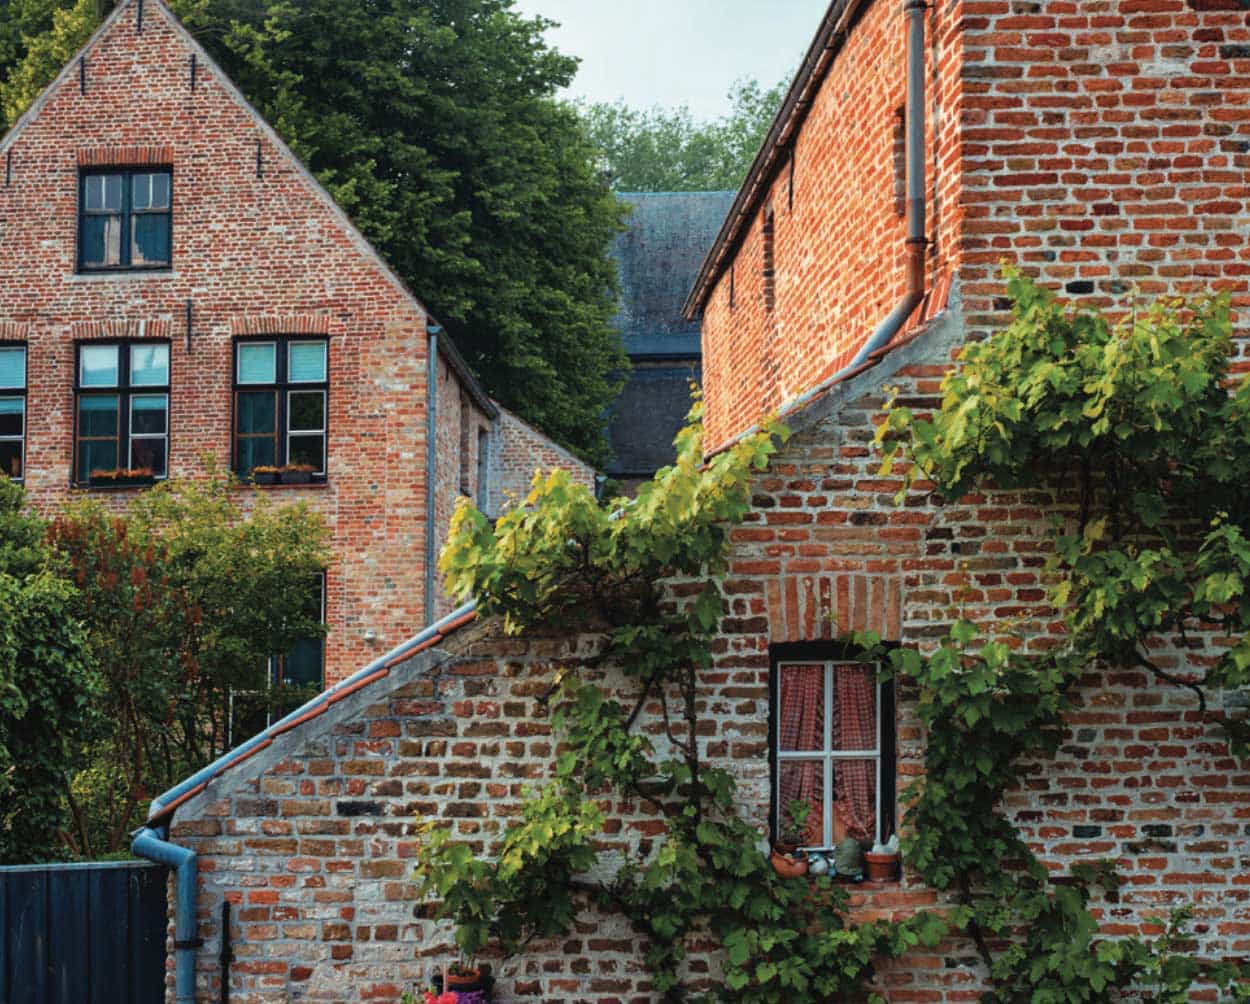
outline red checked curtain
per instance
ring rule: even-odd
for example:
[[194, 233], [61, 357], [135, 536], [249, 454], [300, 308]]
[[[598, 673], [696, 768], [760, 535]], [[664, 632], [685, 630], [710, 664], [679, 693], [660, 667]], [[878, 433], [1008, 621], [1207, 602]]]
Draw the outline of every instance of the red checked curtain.
[[[877, 744], [876, 729], [876, 672], [873, 666], [843, 665], [834, 667], [834, 710], [832, 726], [832, 750], [837, 751], [875, 750]], [[875, 842], [876, 761], [871, 759], [859, 760], [834, 760], [834, 809], [846, 825], [851, 836], [862, 842]]]
[[[799, 666], [785, 666], [781, 674], [779, 736], [781, 750], [822, 752], [824, 746], [824, 665]], [[820, 845], [823, 841], [823, 802], [822, 763], [818, 760], [805, 761], [788, 761], [785, 769], [780, 772], [780, 809], [784, 821], [788, 816], [787, 807], [792, 800], [799, 799], [813, 806], [805, 829], [803, 844]]]

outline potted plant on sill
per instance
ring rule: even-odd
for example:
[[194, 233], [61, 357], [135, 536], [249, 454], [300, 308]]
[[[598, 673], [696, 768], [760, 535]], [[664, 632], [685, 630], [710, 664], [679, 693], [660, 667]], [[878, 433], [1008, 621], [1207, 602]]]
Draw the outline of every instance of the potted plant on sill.
[[281, 484], [306, 484], [310, 483], [315, 472], [316, 468], [309, 464], [288, 464], [279, 469], [279, 478]]
[[789, 822], [785, 822], [785, 816], [780, 820], [777, 836], [773, 844], [770, 861], [777, 874], [783, 878], [795, 878], [806, 874], [808, 870], [808, 862], [799, 852], [799, 847], [803, 840], [811, 807], [805, 800], [791, 800], [787, 807]]
[[252, 469], [250, 477], [254, 484], [266, 485], [277, 484], [280, 470], [277, 466], [262, 465], [258, 465]]
[[899, 844], [897, 834], [893, 834], [886, 843], [875, 843], [872, 849], [863, 853], [868, 881], [885, 882], [896, 880], [899, 861]]
[[136, 469], [95, 470], [91, 471], [89, 477], [89, 484], [94, 487], [129, 487], [150, 485], [154, 482], [154, 471], [150, 468], [134, 468]]

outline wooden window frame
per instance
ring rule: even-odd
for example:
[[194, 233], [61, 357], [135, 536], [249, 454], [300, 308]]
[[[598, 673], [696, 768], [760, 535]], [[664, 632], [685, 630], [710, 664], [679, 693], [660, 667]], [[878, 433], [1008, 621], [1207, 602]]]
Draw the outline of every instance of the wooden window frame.
[[[833, 666], [855, 663], [880, 667], [878, 662], [864, 658], [863, 653], [853, 646], [830, 642], [802, 642], [774, 645], [770, 651], [769, 758], [770, 762], [769, 811], [770, 836], [775, 841], [780, 828], [780, 767], [783, 762], [821, 760], [824, 767], [822, 810], [827, 808], [832, 797], [833, 774], [831, 767], [836, 759], [873, 760], [877, 763], [876, 784], [877, 795], [875, 840], [883, 842], [896, 831], [897, 756], [896, 692], [893, 680], [878, 681], [876, 686], [877, 744], [875, 751], [835, 751], [830, 748], [832, 691], [830, 685]], [[810, 665], [820, 663], [825, 667], [825, 737], [822, 750], [815, 751], [780, 751], [780, 675], [783, 666], [794, 664]], [[831, 851], [830, 814], [826, 811], [822, 846], [807, 849], [823, 852]]]
[[19, 469], [22, 475], [15, 477], [0, 469], [0, 474], [8, 477], [17, 484], [25, 483], [26, 463], [26, 444], [29, 428], [28, 390], [29, 386], [29, 345], [24, 341], [0, 341], [0, 351], [22, 350], [22, 380], [20, 386], [8, 387], [0, 387], [0, 400], [21, 400], [21, 435], [0, 435], [0, 442], [9, 443], [17, 442], [19, 451]]
[[[172, 164], [80, 168], [78, 176], [78, 204], [76, 269], [79, 274], [98, 274], [140, 272], [170, 272], [173, 266], [174, 246], [173, 216], [174, 212], [174, 174]], [[120, 211], [122, 236], [121, 247], [121, 261], [116, 265], [90, 265], [86, 263], [84, 252], [85, 219], [92, 216], [114, 216], [118, 213], [86, 209], [86, 189], [89, 178], [115, 175], [123, 177], [122, 207]], [[165, 216], [167, 221], [168, 231], [169, 261], [160, 263], [132, 264], [132, 219], [144, 215]], [[169, 208], [162, 210], [133, 210], [133, 180], [135, 175], [162, 174], [169, 176]]]
[[[232, 391], [231, 466], [236, 475], [244, 479], [250, 477], [251, 471], [244, 472], [240, 465], [239, 442], [245, 438], [268, 438], [265, 434], [239, 433], [239, 405], [241, 393], [272, 392], [275, 396], [274, 465], [281, 466], [290, 463], [290, 437], [319, 435], [322, 440], [322, 469], [311, 476], [314, 483], [325, 483], [328, 477], [330, 420], [330, 339], [326, 336], [289, 334], [275, 335], [242, 336], [234, 339], [232, 350]], [[240, 381], [239, 359], [241, 346], [271, 344], [274, 348], [274, 381], [270, 383]], [[325, 379], [321, 381], [290, 380], [290, 346], [304, 343], [323, 345], [325, 350]], [[324, 403], [322, 429], [318, 430], [291, 430], [290, 425], [290, 401], [292, 393], [322, 393]]]
[[[101, 488], [125, 486], [92, 483], [90, 473], [79, 470], [80, 458], [79, 445], [87, 441], [115, 441], [117, 445], [117, 470], [132, 468], [134, 439], [163, 439], [165, 444], [165, 472], [154, 474], [145, 484], [168, 479], [172, 449], [172, 347], [169, 339], [93, 339], [75, 341], [73, 456], [71, 467], [71, 484], [76, 487]], [[112, 437], [82, 437], [81, 432], [81, 403], [84, 398], [117, 397], [116, 435]], [[82, 355], [84, 348], [111, 347], [117, 350], [117, 382], [112, 387], [84, 386], [82, 382]], [[131, 363], [132, 347], [164, 346], [166, 350], [166, 381], [162, 384], [132, 384]], [[133, 399], [137, 397], [164, 397], [166, 424], [163, 436], [148, 434], [135, 435], [133, 431]]]

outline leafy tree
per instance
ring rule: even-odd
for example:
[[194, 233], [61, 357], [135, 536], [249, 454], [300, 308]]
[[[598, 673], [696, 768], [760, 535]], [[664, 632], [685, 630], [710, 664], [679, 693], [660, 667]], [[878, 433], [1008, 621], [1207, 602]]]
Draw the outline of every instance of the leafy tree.
[[103, 683], [97, 727], [82, 752], [82, 769], [68, 795], [74, 823], [69, 839], [74, 852], [86, 856], [119, 851], [152, 790], [162, 790], [219, 755], [228, 741], [232, 691], [265, 690], [269, 657], [324, 631], [308, 603], [309, 589], [326, 562], [326, 533], [321, 519], [304, 504], [273, 506], [262, 500], [246, 519], [229, 480], [215, 476], [207, 482], [170, 482], [142, 494], [126, 517], [112, 514], [93, 502], [73, 506], [54, 521], [50, 539], [69, 559], [79, 590], [79, 615], [86, 624]]
[[754, 80], [737, 81], [731, 90], [732, 110], [728, 115], [710, 122], [697, 121], [687, 105], [670, 110], [658, 107], [647, 110], [632, 109], [622, 102], [589, 104], [581, 109], [591, 141], [600, 153], [602, 168], [617, 191], [692, 191], [738, 189], [785, 96], [788, 80], [766, 89]]
[[59, 572], [55, 558], [43, 543], [44, 523], [25, 509], [22, 490], [0, 477], [0, 863], [10, 864], [55, 857], [58, 837], [65, 824], [64, 790], [69, 776], [72, 749], [88, 717], [96, 692], [83, 629], [75, 616], [75, 589]]
[[[615, 396], [626, 361], [609, 324], [615, 312], [615, 269], [607, 253], [623, 212], [594, 169], [594, 156], [575, 110], [553, 97], [575, 74], [576, 61], [549, 48], [541, 37], [546, 21], [521, 17], [508, 0], [219, 0], [174, 0], [172, 6], [400, 274], [448, 326], [491, 395], [590, 459], [605, 460], [602, 408]], [[22, 9], [9, 15], [0, 43], [0, 97], [11, 122], [96, 24], [92, 0], [13, 0]]]

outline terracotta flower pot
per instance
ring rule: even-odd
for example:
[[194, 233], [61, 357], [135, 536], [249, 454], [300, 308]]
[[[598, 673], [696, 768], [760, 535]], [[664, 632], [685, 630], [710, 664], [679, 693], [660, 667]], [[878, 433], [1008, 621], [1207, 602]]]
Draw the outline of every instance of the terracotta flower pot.
[[474, 969], [467, 973], [448, 972], [446, 979], [446, 990], [461, 992], [481, 989], [481, 974], [478, 969]]
[[808, 873], [808, 861], [804, 858], [799, 858], [784, 854], [775, 848], [770, 856], [770, 861], [777, 875], [784, 879], [791, 879], [800, 877]]
[[863, 856], [866, 868], [867, 878], [871, 881], [892, 881], [896, 878], [899, 859], [897, 854], [885, 854], [865, 852]]

